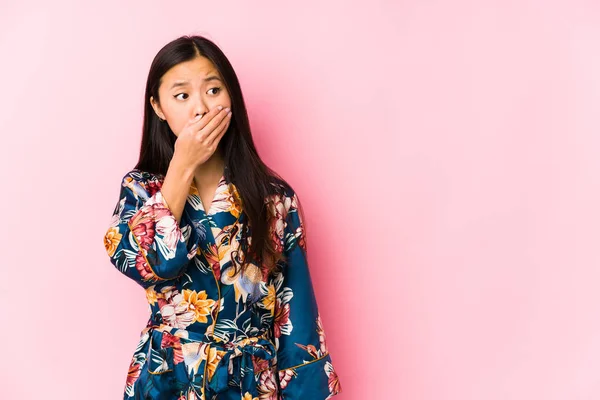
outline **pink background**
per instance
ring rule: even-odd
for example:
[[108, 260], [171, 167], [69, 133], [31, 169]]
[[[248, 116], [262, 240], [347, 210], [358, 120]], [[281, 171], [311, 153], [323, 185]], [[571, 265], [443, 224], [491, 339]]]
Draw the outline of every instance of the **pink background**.
[[138, 159], [144, 83], [152, 58], [164, 44], [182, 34], [204, 34], [216, 42], [229, 57], [240, 78], [261, 157], [294, 185], [306, 209], [311, 270], [331, 351], [344, 390], [339, 399], [467, 400], [600, 399], [600, 152], [600, 7], [596, 1], [463, 1], [228, 1], [224, 2], [84, 1], [3, 1], [0, 5], [1, 101], [2, 237], [0, 399], [120, 399], [130, 359], [148, 315], [143, 289], [117, 272], [107, 258], [102, 239], [118, 196], [120, 178]]

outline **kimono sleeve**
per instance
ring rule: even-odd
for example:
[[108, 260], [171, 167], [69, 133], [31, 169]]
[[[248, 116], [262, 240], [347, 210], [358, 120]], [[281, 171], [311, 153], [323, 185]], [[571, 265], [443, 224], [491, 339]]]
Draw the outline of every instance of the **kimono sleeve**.
[[341, 392], [341, 385], [334, 368], [331, 356], [327, 348], [325, 333], [318, 309], [307, 260], [305, 233], [301, 215], [298, 208], [298, 197], [293, 191], [286, 201], [290, 206], [285, 218], [283, 239], [284, 253], [287, 259], [284, 264], [283, 272], [276, 283], [276, 295], [274, 333], [277, 351], [277, 376], [282, 398], [291, 400], [302, 399], [320, 400], [328, 399]]
[[109, 227], [104, 236], [105, 248], [112, 264], [121, 272], [145, 288], [162, 281], [174, 279], [182, 275], [189, 262], [195, 255], [198, 246], [188, 246], [188, 242], [162, 195], [160, 188], [144, 174], [135, 170], [127, 173], [122, 179], [119, 200], [115, 207]]

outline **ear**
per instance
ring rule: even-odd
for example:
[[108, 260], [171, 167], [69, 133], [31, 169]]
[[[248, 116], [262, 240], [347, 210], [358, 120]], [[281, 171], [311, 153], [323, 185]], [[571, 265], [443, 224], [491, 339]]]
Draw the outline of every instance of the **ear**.
[[164, 114], [163, 114], [159, 104], [156, 103], [152, 95], [150, 98], [150, 103], [158, 117], [164, 120], [165, 119]]

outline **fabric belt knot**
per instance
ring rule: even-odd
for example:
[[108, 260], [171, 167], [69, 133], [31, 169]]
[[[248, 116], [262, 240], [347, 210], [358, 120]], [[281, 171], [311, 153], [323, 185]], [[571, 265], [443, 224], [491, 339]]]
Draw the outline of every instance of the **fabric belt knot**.
[[[208, 386], [214, 393], [221, 393], [227, 390], [229, 384], [239, 385], [242, 400], [245, 393], [250, 393], [252, 398], [260, 396], [257, 389], [259, 383], [256, 378], [255, 362], [259, 365], [263, 365], [267, 368], [271, 366], [270, 360], [275, 359], [276, 351], [272, 342], [262, 337], [250, 337], [238, 343], [228, 343], [224, 344], [216, 343], [211, 343], [210, 346], [216, 346], [226, 352], [218, 364]], [[254, 358], [258, 359], [256, 362]]]
[[[157, 325], [149, 323], [143, 331], [144, 335], [148, 332], [153, 353], [149, 355], [152, 373], [172, 371], [174, 366], [172, 347], [168, 353], [167, 349], [175, 344], [172, 340], [164, 340], [164, 336], [157, 336], [155, 341], [151, 340], [154, 336], [166, 332], [182, 339], [181, 346], [193, 346], [195, 352], [205, 354], [205, 363], [210, 363], [211, 347], [222, 358], [210, 367], [214, 369], [211, 376], [209, 368], [205, 368], [205, 374], [192, 376], [189, 383], [196, 388], [203, 386], [205, 393], [205, 397], [209, 398], [207, 390], [216, 394], [224, 392], [232, 385], [240, 388], [241, 400], [244, 400], [244, 395], [249, 392], [253, 397], [259, 397], [258, 388], [259, 383], [256, 377], [258, 372], [272, 367], [272, 360], [276, 358], [276, 347], [270, 339], [268, 331], [258, 336], [247, 337], [236, 342], [208, 341], [202, 333], [183, 330], [163, 324]], [[155, 382], [159, 380], [158, 375], [153, 375]], [[191, 366], [198, 361], [189, 360]]]

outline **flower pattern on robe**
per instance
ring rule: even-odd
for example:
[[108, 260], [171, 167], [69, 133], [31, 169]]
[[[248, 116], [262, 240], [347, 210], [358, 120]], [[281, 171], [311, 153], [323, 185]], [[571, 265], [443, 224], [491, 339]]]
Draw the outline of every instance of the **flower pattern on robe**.
[[274, 247], [284, 255], [276, 272], [267, 275], [265, 266], [249, 263], [243, 274], [233, 266], [245, 258], [241, 244], [242, 232], [252, 233], [235, 184], [226, 180], [227, 172], [221, 178], [208, 213], [204, 210], [197, 188], [192, 184], [178, 224], [161, 192], [164, 176], [135, 169], [123, 175], [118, 200], [104, 238], [105, 249], [113, 266], [144, 289], [151, 315], [131, 359], [125, 382], [124, 399], [215, 400], [226, 391], [243, 400], [313, 399], [327, 399], [341, 392], [340, 382], [327, 347], [325, 333], [314, 293], [307, 260], [306, 238], [297, 195], [290, 187], [280, 186], [280, 193], [264, 200], [271, 215], [268, 232]]

